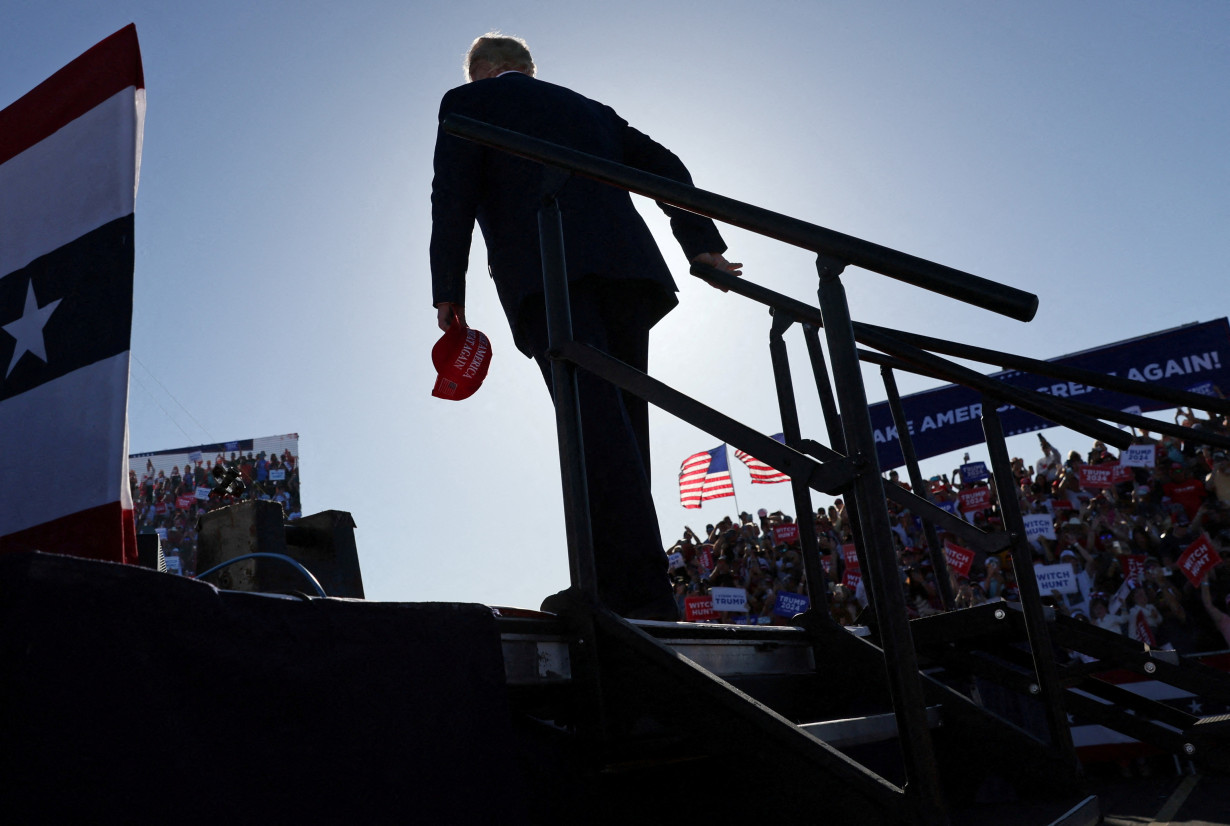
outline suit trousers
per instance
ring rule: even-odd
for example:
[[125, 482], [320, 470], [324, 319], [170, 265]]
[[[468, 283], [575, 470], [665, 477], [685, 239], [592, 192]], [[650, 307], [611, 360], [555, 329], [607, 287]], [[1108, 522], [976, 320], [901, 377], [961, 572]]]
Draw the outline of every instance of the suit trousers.
[[[666, 558], [651, 490], [648, 403], [580, 368], [576, 375], [599, 594], [604, 604], [618, 613], [670, 594]], [[649, 330], [662, 314], [663, 301], [660, 288], [650, 283], [591, 278], [570, 283], [570, 301], [574, 339], [604, 352], [642, 372], [647, 372]], [[552, 385], [543, 296], [537, 296], [526, 301], [519, 316], [519, 327], [551, 391]]]

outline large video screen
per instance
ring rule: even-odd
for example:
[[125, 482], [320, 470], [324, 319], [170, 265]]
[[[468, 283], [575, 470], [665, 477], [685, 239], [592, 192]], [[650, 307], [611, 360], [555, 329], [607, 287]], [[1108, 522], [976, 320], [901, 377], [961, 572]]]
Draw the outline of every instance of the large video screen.
[[[129, 456], [129, 479], [138, 533], [155, 533], [160, 536], [168, 568], [171, 572], [190, 576], [196, 574], [197, 550], [197, 519], [208, 511], [245, 500], [264, 499], [279, 502], [289, 520], [301, 517], [298, 434], [287, 434], [133, 454]], [[214, 492], [229, 473], [243, 485], [232, 485], [226, 493]]]

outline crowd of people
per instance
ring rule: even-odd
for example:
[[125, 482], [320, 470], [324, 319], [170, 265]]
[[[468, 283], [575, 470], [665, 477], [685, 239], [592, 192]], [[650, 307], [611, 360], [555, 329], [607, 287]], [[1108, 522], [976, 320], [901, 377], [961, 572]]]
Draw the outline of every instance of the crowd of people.
[[[246, 500], [257, 499], [275, 501], [281, 504], [288, 520], [299, 518], [301, 513], [298, 457], [288, 448], [279, 453], [241, 452], [220, 453], [211, 459], [185, 457], [183, 465], [175, 464], [168, 470], [156, 468], [152, 459], [148, 459], [140, 477], [135, 468], [130, 469], [129, 476], [137, 533], [158, 533], [170, 570], [189, 576], [196, 574], [198, 517], [212, 510]], [[230, 479], [240, 483], [222, 487]]]
[[[1230, 461], [1226, 450], [1142, 431], [1133, 431], [1135, 446], [1152, 446], [1152, 460], [1123, 465], [1123, 458], [1098, 441], [1084, 454], [1072, 449], [1065, 456], [1039, 434], [1041, 456], [1032, 463], [1013, 458], [1014, 494], [1032, 529], [1028, 532], [1033, 565], [1062, 574], [1063, 590], [1041, 588], [1043, 601], [1058, 611], [1153, 645], [1188, 653], [1230, 648]], [[785, 513], [760, 511], [706, 525], [703, 534], [685, 526], [682, 538], [667, 550], [679, 608], [689, 619], [761, 624], [788, 624], [798, 605], [810, 603], [797, 532], [806, 526]], [[968, 551], [956, 536], [939, 529], [938, 543], [957, 547], [942, 571], [936, 569], [922, 520], [890, 499], [891, 532], [908, 610], [912, 618], [945, 610], [937, 577], [948, 576], [955, 609], [997, 600], [1019, 600], [1018, 575], [1010, 550], [995, 554]], [[854, 551], [851, 519], [843, 501], [838, 499], [805, 520], [816, 535], [825, 575], [827, 610], [842, 625], [857, 624], [868, 602]], [[1004, 528], [993, 477], [969, 470], [986, 466], [977, 462], [927, 481], [926, 499], [991, 532]], [[1175, 421], [1200, 430], [1230, 436], [1230, 417], [1201, 418], [1189, 410], [1179, 410]], [[910, 488], [894, 470], [884, 482]], [[1196, 550], [1208, 557], [1201, 566], [1191, 560]], [[737, 608], [718, 611], [720, 601], [715, 593]], [[1149, 456], [1149, 448], [1135, 448], [1133, 457]], [[742, 589], [743, 604], [726, 598]]]

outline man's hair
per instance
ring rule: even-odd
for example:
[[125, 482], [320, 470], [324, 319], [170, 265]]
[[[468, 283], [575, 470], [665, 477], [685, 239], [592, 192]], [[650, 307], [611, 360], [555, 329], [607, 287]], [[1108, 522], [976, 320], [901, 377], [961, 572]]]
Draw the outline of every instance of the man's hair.
[[471, 80], [473, 67], [480, 61], [486, 62], [496, 71], [517, 70], [534, 77], [536, 68], [526, 42], [521, 38], [502, 35], [498, 32], [490, 32], [475, 39], [466, 55], [463, 68], [467, 82]]

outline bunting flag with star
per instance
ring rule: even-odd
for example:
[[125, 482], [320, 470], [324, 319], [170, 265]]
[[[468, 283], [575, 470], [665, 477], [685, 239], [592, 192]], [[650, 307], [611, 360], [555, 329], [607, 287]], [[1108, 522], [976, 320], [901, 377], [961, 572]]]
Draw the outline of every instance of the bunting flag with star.
[[134, 258], [133, 219], [145, 110], [144, 80], [135, 26], [129, 25], [90, 49], [0, 113], [0, 498], [0, 552], [38, 550], [119, 562], [136, 562], [136, 544], [127, 466], [127, 408]]

